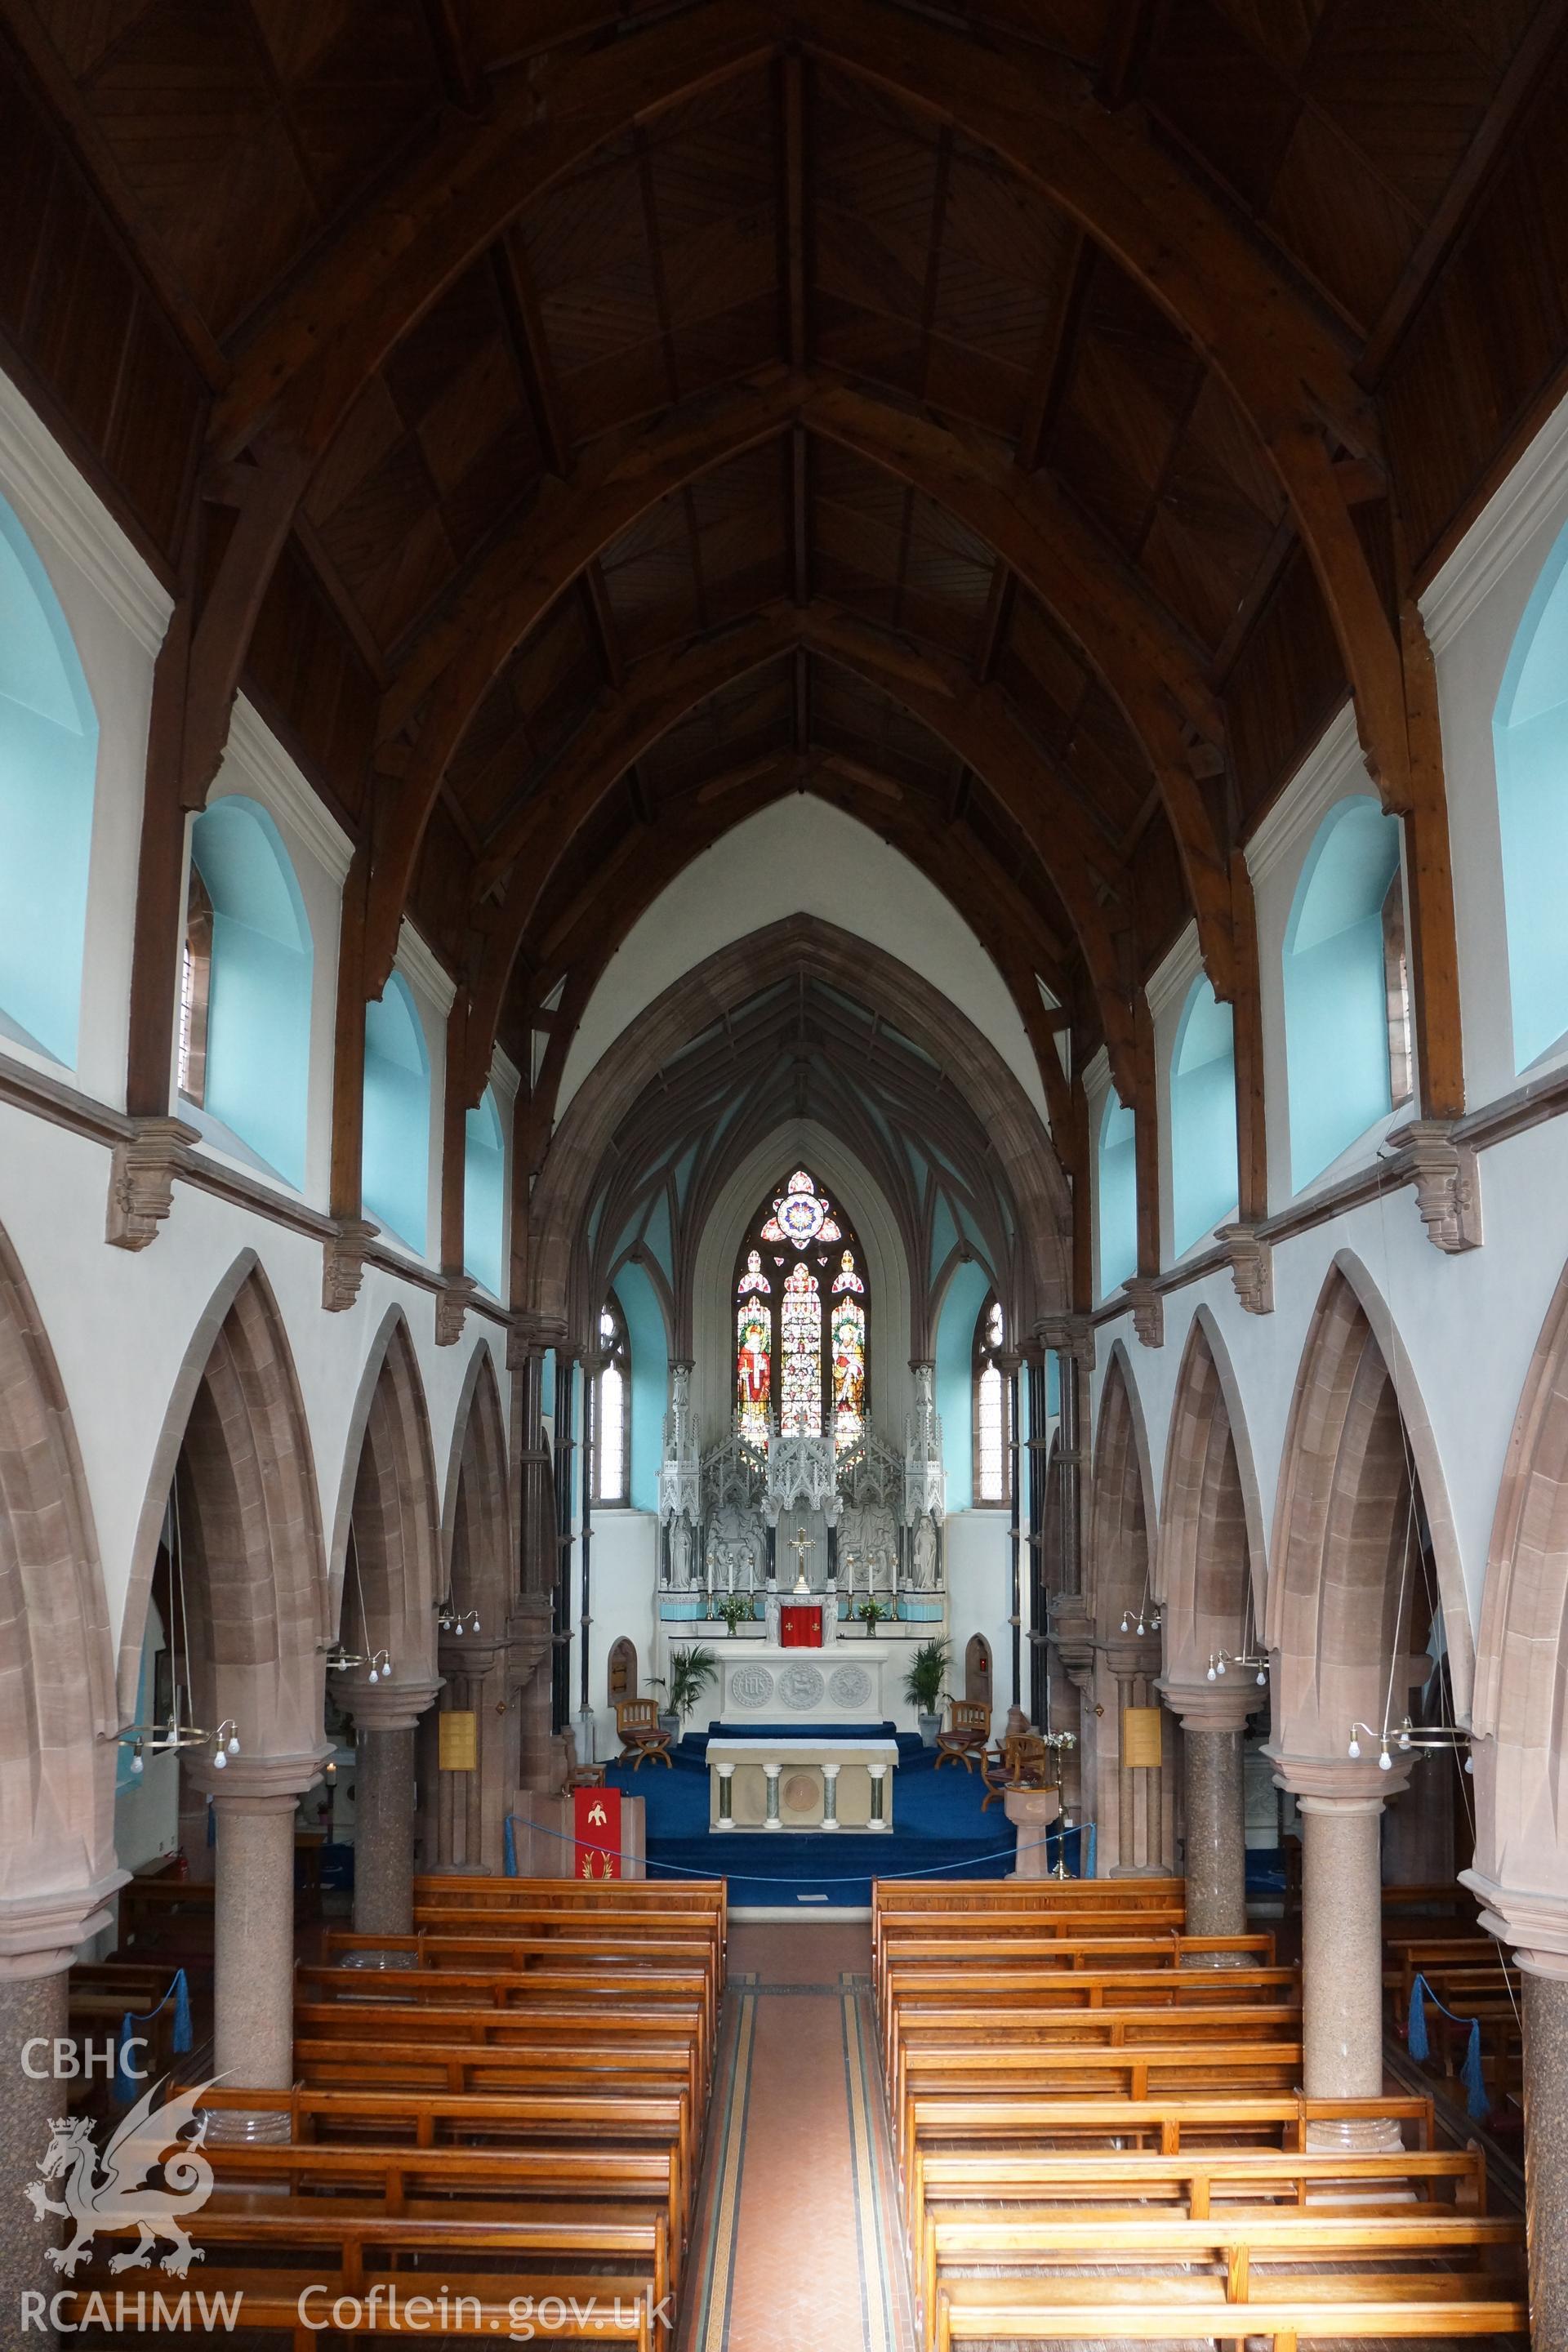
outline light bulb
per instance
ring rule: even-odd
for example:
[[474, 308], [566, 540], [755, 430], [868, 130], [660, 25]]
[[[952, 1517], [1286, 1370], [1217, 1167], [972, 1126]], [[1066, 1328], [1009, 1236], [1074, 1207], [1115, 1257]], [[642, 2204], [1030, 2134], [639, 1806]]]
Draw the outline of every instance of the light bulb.
[[216, 1750], [212, 1759], [212, 1763], [214, 1770], [221, 1770], [226, 1769], [227, 1757], [220, 1747]]
[[1141, 1616], [1136, 1626], [1137, 1633], [1141, 1636], [1144, 1635], [1145, 1632], [1145, 1623]]
[[1379, 1770], [1387, 1771], [1392, 1769], [1392, 1758], [1388, 1748], [1385, 1743], [1381, 1748], [1378, 1763]]
[[1467, 1755], [1464, 1768], [1467, 1774], [1474, 1775], [1474, 1764], [1473, 1756]]
[[226, 1752], [230, 1757], [239, 1754], [240, 1745], [237, 1734], [231, 1733], [227, 1745]]
[[1207, 1669], [1206, 1679], [1212, 1683], [1216, 1679], [1217, 1667], [1212, 1661]]
[[477, 1633], [480, 1629], [480, 1620], [477, 1611], [473, 1613], [472, 1631]]
[[1256, 1683], [1260, 1687], [1267, 1685], [1267, 1670], [1260, 1667], [1256, 1675]]
[[1226, 1671], [1226, 1662], [1223, 1653], [1217, 1662], [1217, 1672], [1220, 1676], [1224, 1676]]
[[1351, 1760], [1359, 1759], [1361, 1752], [1359, 1741], [1353, 1735], [1349, 1743], [1347, 1753]]
[[142, 1742], [138, 1740], [133, 1747], [130, 1766], [130, 1769], [132, 1775], [141, 1776], [144, 1769], [144, 1765]]
[[370, 1668], [368, 1678], [370, 1683], [374, 1685], [378, 1683], [380, 1677], [377, 1667], [373, 1664]]
[[1130, 1627], [1130, 1622], [1128, 1614], [1124, 1612], [1121, 1623], [1120, 1631], [1126, 1633]]
[[1402, 1752], [1408, 1751], [1412, 1744], [1409, 1727], [1403, 1727], [1399, 1733], [1397, 1744]]

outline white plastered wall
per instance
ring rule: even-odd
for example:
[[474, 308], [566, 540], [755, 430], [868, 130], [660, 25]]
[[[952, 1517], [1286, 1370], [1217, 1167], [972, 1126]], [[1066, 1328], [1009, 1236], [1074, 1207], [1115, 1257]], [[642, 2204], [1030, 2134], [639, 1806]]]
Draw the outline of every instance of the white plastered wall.
[[1043, 1088], [1027, 1035], [1000, 973], [978, 938], [916, 867], [857, 820], [823, 802], [791, 797], [746, 820], [686, 868], [633, 928], [593, 993], [566, 1062], [557, 1111], [558, 1118], [616, 1036], [661, 992], [721, 947], [795, 914], [815, 915], [910, 963], [949, 997], [1001, 1054], [1044, 1123], [1049, 1126]]
[[[1437, 1542], [1450, 1615], [1460, 1591], [1475, 1629], [1505, 1454], [1532, 1350], [1568, 1252], [1568, 1121], [1552, 1118], [1479, 1154], [1485, 1246], [1447, 1256], [1427, 1241], [1409, 1186], [1344, 1211], [1274, 1245], [1274, 1314], [1260, 1318], [1243, 1312], [1225, 1269], [1166, 1294], [1163, 1347], [1142, 1348], [1124, 1315], [1097, 1331], [1096, 1418], [1113, 1339], [1122, 1337], [1149, 1442], [1154, 1512], [1163, 1491], [1173, 1400], [1192, 1319], [1202, 1307], [1212, 1317], [1231, 1362], [1256, 1471], [1265, 1538], [1271, 1548], [1289, 1413], [1314, 1308], [1336, 1263], [1352, 1277], [1390, 1355]], [[1436, 658], [1454, 859], [1468, 1110], [1480, 1111], [1523, 1084], [1513, 1071], [1491, 719], [1515, 634], [1544, 561], [1568, 520], [1568, 404], [1550, 422], [1463, 541], [1424, 599]], [[1273, 1208], [1289, 1200], [1280, 947], [1300, 866], [1327, 807], [1367, 785], [1348, 710], [1331, 727], [1248, 845], [1258, 897]], [[1309, 1191], [1373, 1157], [1381, 1135], [1374, 1129]]]

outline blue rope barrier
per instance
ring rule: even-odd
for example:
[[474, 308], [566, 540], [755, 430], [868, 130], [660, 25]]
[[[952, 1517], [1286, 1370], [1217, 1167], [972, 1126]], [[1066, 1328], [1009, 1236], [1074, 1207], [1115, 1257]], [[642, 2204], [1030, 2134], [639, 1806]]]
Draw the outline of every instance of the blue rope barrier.
[[[1069, 1827], [1047, 1832], [1043, 1839], [970, 1858], [956, 1873], [951, 1863], [896, 1873], [869, 1872], [811, 1878], [811, 1885], [869, 1885], [879, 1877], [894, 1884], [928, 1875], [952, 1876], [980, 1863], [1040, 1850], [1049, 1851], [1051, 1840], [1088, 1833], [1090, 1860], [1094, 1852], [1094, 1823], [1074, 1824]], [[778, 1885], [786, 1883], [776, 1875], [689, 1870], [681, 1865], [660, 1863], [644, 1857], [644, 1869], [664, 1871], [678, 1878], [706, 1883], [724, 1880], [731, 1884]], [[542, 1834], [583, 1851], [597, 1853], [605, 1849], [536, 1823], [529, 1823], [531, 1833]], [[513, 1817], [506, 1817], [506, 1875], [517, 1876]], [[1093, 1872], [1079, 1872], [1077, 1876], [1089, 1876]], [[624, 1862], [634, 1858], [623, 1853], [620, 1858]]]
[[193, 2046], [193, 2030], [188, 1985], [184, 1969], [179, 1969], [163, 2000], [148, 2013], [123, 2013], [116, 2047], [116, 2067], [113, 2089], [114, 2099], [121, 2105], [131, 2105], [138, 2095], [128, 2063], [128, 2045], [133, 2038], [132, 2028], [136, 2023], [151, 2021], [173, 2000], [175, 2006], [171, 2051], [176, 2055], [188, 2053]]
[[1407, 2051], [1413, 2059], [1424, 2063], [1430, 2053], [1424, 2003], [1429, 1999], [1444, 2016], [1458, 2023], [1469, 2025], [1467, 2053], [1460, 2077], [1466, 2087], [1468, 2114], [1475, 2120], [1485, 2121], [1489, 2114], [1489, 2101], [1486, 2092], [1481, 2063], [1479, 2019], [1463, 2017], [1451, 2011], [1437, 1998], [1422, 1973], [1417, 1972], [1412, 1984], [1406, 2030]]

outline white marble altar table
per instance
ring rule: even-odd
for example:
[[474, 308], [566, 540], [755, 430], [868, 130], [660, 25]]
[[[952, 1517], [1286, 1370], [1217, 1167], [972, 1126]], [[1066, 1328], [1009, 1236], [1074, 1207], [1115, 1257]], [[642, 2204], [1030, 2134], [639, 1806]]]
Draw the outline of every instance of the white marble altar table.
[[710, 1822], [711, 1831], [833, 1831], [890, 1832], [892, 1825], [892, 1775], [898, 1765], [898, 1743], [891, 1738], [714, 1735], [707, 1745], [710, 1795]]

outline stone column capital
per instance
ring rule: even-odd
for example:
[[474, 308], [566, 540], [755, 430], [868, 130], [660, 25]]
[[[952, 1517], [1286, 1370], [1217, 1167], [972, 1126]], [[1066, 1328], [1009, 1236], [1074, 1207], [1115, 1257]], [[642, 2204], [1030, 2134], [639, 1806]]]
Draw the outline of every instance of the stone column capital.
[[263, 1812], [285, 1806], [291, 1810], [300, 1797], [320, 1779], [322, 1767], [335, 1751], [324, 1738], [309, 1751], [273, 1757], [244, 1754], [227, 1760], [223, 1769], [216, 1769], [210, 1756], [204, 1751], [199, 1760], [187, 1759], [185, 1769], [193, 1787], [230, 1809]]
[[1322, 1758], [1289, 1754], [1268, 1743], [1263, 1752], [1274, 1765], [1275, 1785], [1293, 1796], [1300, 1809], [1324, 1811], [1380, 1811], [1384, 1801], [1407, 1787], [1414, 1757], [1394, 1753], [1389, 1770], [1380, 1770], [1376, 1756]]
[[0, 1981], [46, 1977], [70, 1968], [80, 1945], [110, 1922], [109, 1900], [132, 1876], [128, 1870], [117, 1867], [89, 1884], [0, 1897]]
[[1472, 1869], [1460, 1873], [1460, 1879], [1481, 1902], [1480, 1925], [1510, 1947], [1521, 1968], [1531, 1974], [1568, 1979], [1568, 1891], [1512, 1889], [1491, 1880], [1479, 1871]]
[[340, 1701], [353, 1716], [356, 1726], [367, 1730], [384, 1731], [413, 1729], [444, 1686], [440, 1677], [401, 1682], [359, 1683], [339, 1689]]
[[1236, 1674], [1210, 1685], [1205, 1678], [1194, 1683], [1169, 1676], [1159, 1677], [1156, 1686], [1169, 1709], [1179, 1717], [1184, 1729], [1197, 1732], [1227, 1732], [1243, 1730], [1252, 1714], [1268, 1703], [1268, 1691], [1258, 1688], [1250, 1676]]

